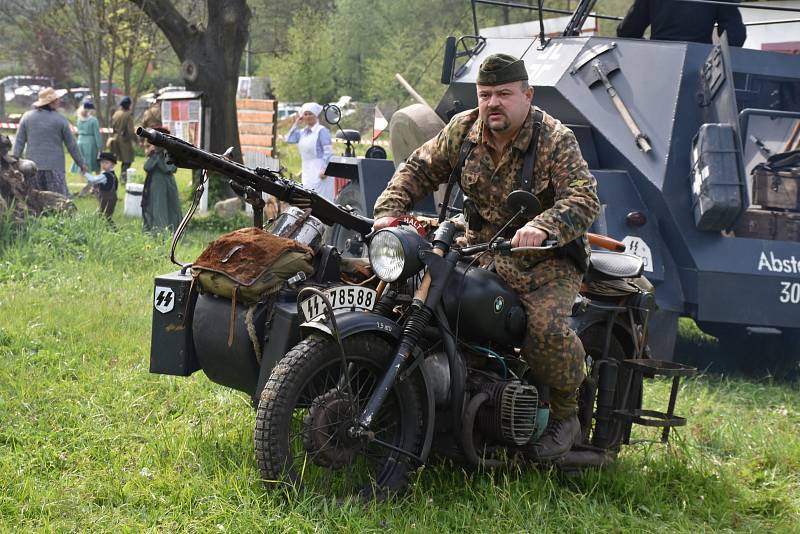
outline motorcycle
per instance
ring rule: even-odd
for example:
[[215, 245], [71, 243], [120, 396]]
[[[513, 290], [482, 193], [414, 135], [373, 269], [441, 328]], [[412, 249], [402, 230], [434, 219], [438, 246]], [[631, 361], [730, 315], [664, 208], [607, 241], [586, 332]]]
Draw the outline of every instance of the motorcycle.
[[[439, 455], [475, 466], [495, 467], [517, 460], [545, 429], [549, 417], [547, 388], [537, 383], [519, 351], [526, 328], [525, 312], [518, 297], [494, 271], [475, 264], [482, 253], [515, 254], [526, 251], [497, 236], [486, 243], [466, 247], [456, 242], [460, 225], [445, 217], [430, 237], [426, 227], [413, 217], [400, 218], [395, 226], [372, 233], [372, 221], [345, 207], [337, 206], [268, 170], [247, 168], [166, 134], [140, 128], [137, 134], [166, 149], [177, 166], [212, 170], [230, 178], [233, 188], [254, 206], [254, 226], [261, 227], [262, 191], [305, 209], [286, 212], [271, 226], [271, 231], [313, 246], [313, 274], [292, 276], [275, 295], [250, 307], [198, 290], [186, 264], [179, 271], [155, 278], [150, 372], [186, 376], [200, 369], [213, 381], [250, 394], [256, 407], [255, 448], [260, 474], [267, 483], [287, 482], [316, 493], [372, 497], [400, 493], [407, 486], [409, 472]], [[687, 422], [674, 414], [680, 378], [695, 373], [692, 368], [647, 357], [648, 318], [655, 306], [653, 287], [642, 275], [642, 259], [611, 250], [596, 250], [569, 319], [586, 348], [587, 375], [578, 392], [582, 439], [557, 465], [566, 471], [613, 463], [622, 445], [629, 443], [632, 424], [663, 427], [660, 441], [667, 442], [671, 428]], [[369, 258], [343, 258], [335, 247], [320, 243], [322, 227], [341, 224], [366, 244]], [[643, 377], [674, 377], [667, 411], [642, 409]], [[532, 194], [516, 190], [508, 198], [514, 221], [531, 219], [538, 211], [538, 202]], [[591, 244], [620, 251], [625, 246], [606, 237], [589, 235]], [[360, 271], [358, 281], [344, 275]]]
[[[549, 417], [547, 387], [536, 382], [529, 366], [518, 353], [526, 330], [525, 312], [516, 294], [493, 271], [475, 265], [478, 257], [487, 252], [506, 254], [558, 248], [558, 243], [546, 242], [542, 247], [515, 247], [497, 235], [487, 243], [464, 247], [455, 243], [457, 224], [444, 220], [429, 241], [411, 224], [379, 230], [368, 238], [369, 263], [380, 282], [376, 289], [321, 290], [310, 286], [300, 290], [298, 300], [304, 336], [273, 369], [258, 403], [255, 436], [256, 457], [264, 481], [285, 481], [316, 492], [338, 495], [358, 494], [366, 498], [403, 492], [410, 472], [436, 453], [477, 466], [498, 467], [519, 457], [543, 432]], [[652, 288], [642, 276], [642, 259], [632, 255], [599, 251], [593, 254], [586, 282], [623, 292], [610, 296], [581, 294], [574, 305], [573, 322], [587, 349], [587, 377], [581, 387], [579, 413], [583, 431], [578, 445], [557, 463], [565, 470], [606, 465], [614, 460], [622, 444], [628, 442], [632, 423], [664, 427], [662, 441], [666, 442], [670, 428], [686, 422], [673, 414], [679, 376], [690, 376], [694, 370], [678, 364], [648, 359], [646, 346], [647, 316], [655, 308]], [[668, 374], [675, 379], [667, 413], [641, 409], [643, 375]], [[529, 219], [537, 214], [538, 200], [528, 192], [514, 191], [507, 200], [515, 214], [505, 227], [518, 218]]]

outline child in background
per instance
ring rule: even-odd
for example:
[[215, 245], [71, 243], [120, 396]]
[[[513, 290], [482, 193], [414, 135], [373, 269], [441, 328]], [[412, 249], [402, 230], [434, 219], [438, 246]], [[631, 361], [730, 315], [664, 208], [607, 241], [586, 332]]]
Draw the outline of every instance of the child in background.
[[95, 176], [86, 173], [87, 181], [91, 184], [96, 186], [101, 212], [106, 218], [109, 223], [113, 225], [112, 218], [117, 202], [117, 194], [118, 180], [114, 170], [117, 160], [114, 154], [109, 152], [100, 152], [98, 156], [98, 161], [100, 165], [101, 173]]

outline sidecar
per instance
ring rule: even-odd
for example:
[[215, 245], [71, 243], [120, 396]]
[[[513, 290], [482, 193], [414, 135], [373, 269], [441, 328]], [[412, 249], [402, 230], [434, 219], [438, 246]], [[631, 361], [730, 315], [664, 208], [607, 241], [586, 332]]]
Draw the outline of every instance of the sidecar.
[[[200, 369], [214, 382], [247, 393], [256, 399], [272, 368], [300, 339], [297, 297], [299, 288], [309, 285], [322, 288], [342, 283], [342, 276], [357, 276], [359, 259], [343, 260], [336, 247], [320, 244], [324, 227], [314, 216], [308, 216], [297, 224], [303, 210], [292, 208], [279, 217], [272, 226], [271, 233], [294, 239], [313, 248], [313, 274], [308, 278], [301, 272], [285, 281], [281, 289], [254, 304], [247, 304], [219, 296], [198, 286], [188, 266], [178, 271], [156, 277], [153, 298], [153, 321], [151, 345], [150, 373], [188, 376]], [[373, 289], [360, 285], [356, 298]]]

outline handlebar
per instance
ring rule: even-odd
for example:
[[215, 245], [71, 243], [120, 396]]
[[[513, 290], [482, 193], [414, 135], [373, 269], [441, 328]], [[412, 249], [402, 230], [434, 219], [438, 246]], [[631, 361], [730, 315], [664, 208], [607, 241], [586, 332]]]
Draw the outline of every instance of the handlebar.
[[463, 256], [469, 256], [489, 250], [493, 252], [498, 252], [502, 254], [509, 254], [517, 252], [544, 251], [554, 249], [559, 247], [558, 241], [553, 240], [545, 240], [541, 246], [512, 247], [510, 240], [502, 239], [497, 239], [495, 241], [462, 248], [461, 252]]

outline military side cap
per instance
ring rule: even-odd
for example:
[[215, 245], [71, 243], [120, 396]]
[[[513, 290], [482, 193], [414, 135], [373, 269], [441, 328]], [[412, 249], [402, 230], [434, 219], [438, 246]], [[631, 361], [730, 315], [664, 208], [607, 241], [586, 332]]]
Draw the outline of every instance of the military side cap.
[[528, 74], [523, 61], [507, 54], [494, 54], [487, 57], [480, 65], [476, 83], [479, 85], [485, 85], [489, 86], [505, 84], [516, 81], [528, 80]]

